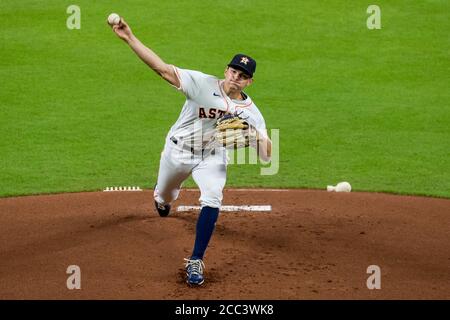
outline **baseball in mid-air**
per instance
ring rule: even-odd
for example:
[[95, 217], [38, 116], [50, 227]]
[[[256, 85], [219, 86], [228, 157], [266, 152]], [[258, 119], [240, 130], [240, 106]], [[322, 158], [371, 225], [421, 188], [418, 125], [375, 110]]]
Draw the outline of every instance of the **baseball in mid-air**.
[[351, 191], [351, 187], [350, 183], [346, 182], [341, 182], [334, 186], [327, 186], [327, 191], [332, 192], [349, 192]]
[[120, 16], [116, 13], [111, 13], [108, 17], [107, 22], [108, 20], [108, 24], [112, 26], [115, 25], [119, 24], [120, 22]]

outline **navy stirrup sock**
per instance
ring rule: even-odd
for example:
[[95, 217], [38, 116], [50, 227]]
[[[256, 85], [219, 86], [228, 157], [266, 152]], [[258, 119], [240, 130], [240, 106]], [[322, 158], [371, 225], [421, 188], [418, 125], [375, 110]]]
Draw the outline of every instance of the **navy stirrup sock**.
[[190, 259], [203, 259], [204, 254], [213, 233], [218, 216], [219, 212], [219, 209], [206, 206], [201, 209], [201, 211], [197, 222], [196, 229], [196, 236], [193, 253]]

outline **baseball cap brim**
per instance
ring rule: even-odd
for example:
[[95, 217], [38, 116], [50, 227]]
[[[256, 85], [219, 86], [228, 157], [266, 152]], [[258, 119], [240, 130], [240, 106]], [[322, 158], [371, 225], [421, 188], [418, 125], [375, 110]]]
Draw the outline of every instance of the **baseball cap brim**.
[[243, 66], [236, 64], [228, 64], [228, 67], [233, 67], [231, 68], [237, 69], [244, 72], [246, 74], [250, 76], [250, 77], [254, 77], [253, 76], [250, 71], [245, 69]]

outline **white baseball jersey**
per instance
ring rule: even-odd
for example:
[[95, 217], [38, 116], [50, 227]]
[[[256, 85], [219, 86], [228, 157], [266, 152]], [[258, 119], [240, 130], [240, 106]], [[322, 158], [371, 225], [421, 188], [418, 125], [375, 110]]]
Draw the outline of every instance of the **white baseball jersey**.
[[183, 182], [191, 175], [194, 180], [199, 187], [201, 193], [200, 202], [202, 206], [220, 208], [223, 196], [223, 191], [226, 181], [226, 151], [224, 147], [218, 147], [213, 144], [207, 145], [213, 138], [215, 124], [218, 118], [226, 113], [242, 112], [241, 116], [261, 134], [267, 136], [264, 118], [256, 106], [246, 94], [246, 100], [232, 100], [223, 91], [223, 81], [213, 76], [196, 71], [181, 69], [173, 66], [180, 83], [178, 90], [182, 91], [187, 98], [177, 121], [171, 128], [167, 136], [164, 150], [161, 156], [157, 185], [154, 192], [154, 200], [160, 204], [169, 204], [177, 199]]
[[178, 90], [184, 93], [186, 100], [178, 119], [171, 128], [166, 139], [175, 138], [181, 145], [187, 145], [197, 150], [204, 148], [211, 139], [214, 134], [214, 127], [216, 122], [219, 117], [226, 113], [242, 112], [241, 117], [245, 118], [247, 122], [258, 130], [262, 134], [267, 136], [265, 122], [261, 113], [249, 96], [245, 95], [246, 100], [234, 100], [229, 98], [225, 93], [223, 87], [223, 80], [220, 80], [216, 77], [196, 71], [181, 69], [173, 66], [180, 83]]

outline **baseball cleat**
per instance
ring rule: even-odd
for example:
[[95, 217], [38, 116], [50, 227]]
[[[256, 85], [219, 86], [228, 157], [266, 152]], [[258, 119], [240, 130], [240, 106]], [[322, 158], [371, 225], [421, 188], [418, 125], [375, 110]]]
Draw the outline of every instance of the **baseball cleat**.
[[204, 282], [203, 271], [205, 266], [202, 260], [200, 259], [186, 259], [185, 257], [186, 264], [185, 266], [187, 278], [187, 283], [191, 285], [202, 285]]
[[157, 203], [159, 202], [155, 201], [155, 206], [158, 212], [161, 217], [166, 217], [168, 216], [170, 212], [171, 206], [167, 204], [168, 205], [164, 205]]

